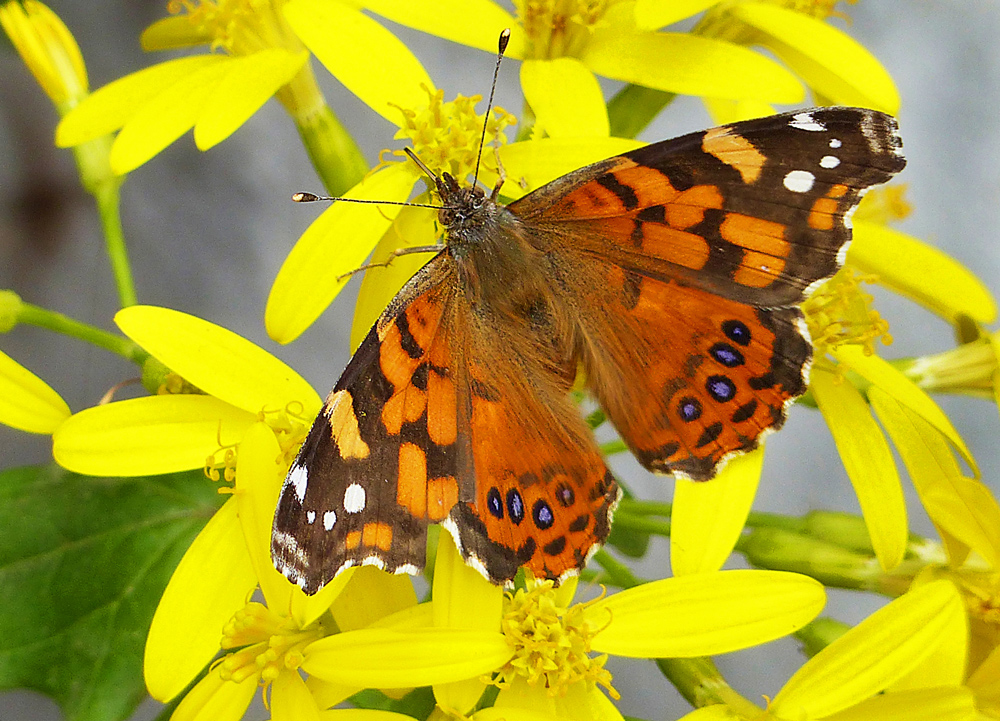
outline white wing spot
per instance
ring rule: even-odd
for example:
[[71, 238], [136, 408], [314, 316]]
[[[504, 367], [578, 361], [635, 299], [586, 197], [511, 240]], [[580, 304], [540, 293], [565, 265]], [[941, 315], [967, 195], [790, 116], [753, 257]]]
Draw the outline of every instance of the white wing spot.
[[286, 479], [286, 485], [291, 484], [294, 489], [296, 497], [301, 504], [303, 502], [308, 482], [308, 470], [304, 465], [294, 464], [291, 468]]
[[830, 140], [829, 147], [835, 149], [842, 147], [842, 142], [838, 139], [835, 138]]
[[786, 175], [783, 181], [784, 186], [790, 191], [798, 193], [805, 193], [811, 190], [815, 181], [815, 177], [811, 172], [802, 170], [793, 170]]
[[789, 123], [791, 127], [806, 131], [817, 132], [827, 131], [826, 126], [815, 120], [811, 114], [807, 113], [797, 113]]
[[325, 512], [323, 516], [323, 526], [326, 531], [330, 531], [334, 526], [336, 522], [336, 513], [332, 510]]
[[360, 485], [356, 483], [352, 483], [345, 491], [344, 500], [344, 508], [349, 513], [358, 513], [365, 509], [366, 502], [366, 493], [364, 488]]
[[310, 526], [314, 523], [316, 516], [316, 512], [311, 510], [307, 512], [306, 516], [307, 522]]
[[828, 155], [823, 157], [820, 161], [820, 166], [826, 169], [830, 169], [835, 168], [840, 164], [840, 159], [834, 156]]

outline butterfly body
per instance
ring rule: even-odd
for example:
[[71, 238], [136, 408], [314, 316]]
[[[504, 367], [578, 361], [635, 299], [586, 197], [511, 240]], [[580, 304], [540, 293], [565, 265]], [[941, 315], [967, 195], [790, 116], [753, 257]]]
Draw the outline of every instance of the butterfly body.
[[651, 470], [705, 481], [729, 458], [755, 448], [763, 435], [782, 426], [787, 405], [805, 390], [811, 349], [799, 305], [814, 286], [840, 268], [850, 233], [848, 218], [865, 190], [903, 168], [895, 122], [873, 111], [837, 107], [749, 121], [658, 143], [575, 171], [506, 206], [476, 187], [462, 187], [449, 175], [437, 180], [446, 245], [397, 295], [352, 358], [289, 472], [276, 512], [271, 551], [278, 569], [310, 594], [350, 565], [372, 564], [393, 572], [413, 572], [423, 566], [427, 523], [440, 522], [451, 532], [465, 559], [495, 583], [509, 583], [522, 564], [539, 577], [557, 579], [576, 572], [607, 537], [619, 491], [568, 393], [581, 366], [591, 392], [641, 463]]

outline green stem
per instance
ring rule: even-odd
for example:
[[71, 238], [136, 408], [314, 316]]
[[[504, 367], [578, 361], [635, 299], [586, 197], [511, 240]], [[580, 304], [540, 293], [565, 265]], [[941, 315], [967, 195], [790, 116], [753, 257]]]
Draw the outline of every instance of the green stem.
[[22, 302], [17, 313], [17, 321], [44, 328], [82, 340], [114, 353], [142, 367], [149, 357], [148, 353], [132, 341], [71, 318], [65, 315], [28, 303]]
[[623, 564], [606, 551], [602, 549], [596, 552], [594, 556], [594, 561], [602, 567], [604, 573], [601, 579], [610, 585], [625, 589], [639, 585], [642, 581], [634, 575], [627, 565]]
[[621, 89], [608, 103], [608, 112], [610, 124], [610, 133], [612, 137], [634, 138], [675, 98], [676, 94], [637, 85], [630, 84]]
[[113, 174], [109, 161], [112, 136], [108, 135], [77, 146], [73, 149], [83, 187], [95, 198], [105, 237], [106, 248], [122, 308], [137, 304], [137, 297], [120, 216], [120, 187], [125, 177]]
[[[645, 526], [639, 521], [639, 517], [653, 516], [670, 517], [672, 512], [672, 504], [665, 502], [643, 501], [627, 498], [623, 498], [620, 503], [614, 520], [617, 524], [622, 517], [632, 517], [625, 521], [632, 528], [642, 528], [650, 532], [658, 533], [657, 527], [652, 524]], [[746, 526], [750, 528], [775, 528], [793, 531], [802, 531], [807, 527], [809, 515], [805, 517], [794, 517], [764, 512], [752, 512], [748, 515]]]
[[803, 650], [810, 658], [848, 631], [852, 626], [828, 617], [819, 617], [792, 634], [803, 643]]
[[308, 113], [295, 117], [295, 122], [307, 152], [328, 193], [334, 197], [339, 197], [362, 180], [369, 170], [369, 166], [355, 140], [346, 130], [332, 110], [325, 103]]
[[659, 659], [655, 662], [664, 675], [678, 690], [691, 705], [697, 708], [711, 705], [724, 704], [744, 718], [755, 718], [761, 715], [762, 709], [734, 691], [709, 658], [683, 658], [681, 659]]

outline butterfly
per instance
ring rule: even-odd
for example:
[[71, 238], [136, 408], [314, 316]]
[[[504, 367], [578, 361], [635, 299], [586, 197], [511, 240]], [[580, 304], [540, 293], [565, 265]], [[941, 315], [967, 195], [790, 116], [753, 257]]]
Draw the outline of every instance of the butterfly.
[[842, 266], [851, 234], [851, 216], [866, 189], [885, 182], [905, 166], [895, 119], [868, 109], [833, 106], [740, 122], [660, 142], [578, 169], [505, 206], [478, 186], [463, 186], [447, 172], [434, 179], [446, 243], [399, 292], [367, 335], [328, 398], [284, 481], [274, 519], [271, 554], [277, 569], [311, 595], [347, 567], [371, 564], [392, 573], [423, 569], [428, 523], [440, 523], [450, 532], [465, 560], [493, 583], [509, 585], [522, 565], [539, 578], [559, 580], [576, 573], [607, 538], [620, 491], [569, 394], [580, 368], [588, 389], [641, 464], [653, 472], [700, 480], [711, 479], [728, 459], [756, 448], [764, 435], [781, 427], [789, 404], [805, 391], [812, 349], [799, 304]]

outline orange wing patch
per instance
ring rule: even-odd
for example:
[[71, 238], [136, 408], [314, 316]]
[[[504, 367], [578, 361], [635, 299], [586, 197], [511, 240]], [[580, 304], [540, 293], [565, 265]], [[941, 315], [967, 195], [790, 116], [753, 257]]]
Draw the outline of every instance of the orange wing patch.
[[370, 449], [367, 443], [361, 437], [356, 413], [353, 406], [353, 397], [349, 391], [343, 390], [331, 393], [326, 402], [326, 406], [333, 438], [336, 442], [340, 456], [344, 459], [363, 459], [369, 457]]
[[767, 158], [745, 138], [734, 131], [732, 127], [724, 126], [705, 131], [702, 143], [702, 150], [727, 165], [734, 168], [739, 172], [744, 183], [749, 184], [756, 182], [759, 178]]

